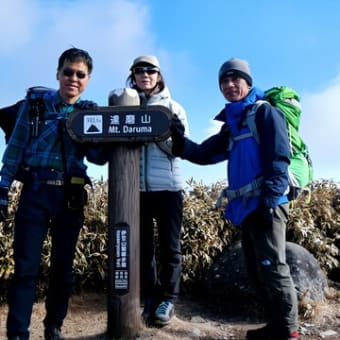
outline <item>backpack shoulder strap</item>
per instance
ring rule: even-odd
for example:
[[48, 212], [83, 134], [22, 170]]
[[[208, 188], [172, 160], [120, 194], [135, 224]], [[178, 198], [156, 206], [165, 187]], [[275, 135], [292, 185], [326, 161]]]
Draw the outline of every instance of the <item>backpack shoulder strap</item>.
[[253, 105], [251, 107], [246, 113], [245, 116], [241, 122], [241, 126], [245, 127], [246, 126], [248, 127], [250, 131], [248, 132], [243, 133], [237, 136], [230, 136], [230, 140], [228, 146], [228, 147], [229, 152], [232, 148], [234, 144], [234, 142], [247, 138], [252, 137], [254, 137], [257, 143], [259, 144], [260, 142], [259, 138], [255, 121], [255, 115], [257, 111], [257, 109], [263, 104], [268, 102], [261, 100], [259, 100]]
[[259, 137], [255, 121], [255, 115], [259, 107], [265, 103], [267, 103], [267, 102], [263, 100], [260, 100], [256, 102], [248, 112], [246, 118], [246, 120], [249, 130], [252, 132], [253, 136], [258, 144], [260, 143]]

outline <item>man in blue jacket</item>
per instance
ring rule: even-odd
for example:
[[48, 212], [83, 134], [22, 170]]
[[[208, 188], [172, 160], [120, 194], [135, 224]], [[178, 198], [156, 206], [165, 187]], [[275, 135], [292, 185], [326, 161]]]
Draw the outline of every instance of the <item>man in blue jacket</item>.
[[180, 121], [175, 117], [172, 124], [173, 153], [194, 163], [205, 165], [228, 160], [228, 188], [225, 192], [228, 200], [224, 215], [234, 224], [242, 227], [242, 243], [249, 275], [258, 290], [265, 308], [268, 321], [266, 327], [247, 331], [247, 340], [295, 340], [299, 338], [297, 297], [289, 268], [286, 262], [286, 244], [285, 235], [288, 216], [288, 168], [290, 161], [290, 150], [286, 123], [282, 113], [268, 103], [259, 105], [255, 114], [255, 122], [258, 133], [259, 143], [254, 137], [246, 123], [246, 117], [257, 101], [264, 99], [264, 92], [254, 86], [248, 62], [233, 57], [221, 66], [218, 77], [221, 92], [228, 102], [215, 119], [225, 122], [219, 133], [198, 144], [184, 137]]
[[44, 319], [45, 330], [44, 335], [45, 340], [61, 340], [61, 327], [67, 312], [69, 298], [72, 291], [72, 268], [78, 236], [84, 221], [83, 209], [86, 202], [85, 184], [91, 182], [86, 173], [87, 167], [84, 163], [84, 157], [97, 164], [104, 164], [106, 160], [103, 154], [100, 155], [98, 147], [77, 144], [70, 137], [66, 130], [65, 124], [69, 113], [76, 109], [90, 108], [96, 105], [92, 102], [80, 100], [80, 96], [88, 85], [93, 65], [92, 59], [86, 51], [74, 47], [63, 52], [59, 58], [56, 77], [59, 82], [59, 90], [32, 94], [32, 103], [29, 98], [21, 104], [16, 123], [3, 157], [0, 185], [0, 222], [7, 217], [8, 190], [15, 179], [19, 179], [23, 184], [15, 220], [14, 243], [14, 257], [15, 269], [8, 296], [9, 311], [7, 321], [7, 335], [10, 340], [24, 340], [29, 338], [29, 328], [40, 264], [43, 243], [49, 231], [51, 236], [52, 246], [50, 260], [50, 275], [46, 301], [46, 315]]

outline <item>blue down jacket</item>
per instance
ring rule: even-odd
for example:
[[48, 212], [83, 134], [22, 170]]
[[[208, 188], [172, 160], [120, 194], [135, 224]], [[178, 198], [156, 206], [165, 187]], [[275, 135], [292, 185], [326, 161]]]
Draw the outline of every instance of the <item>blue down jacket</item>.
[[[260, 105], [256, 113], [255, 120], [260, 142], [259, 144], [250, 133], [248, 137], [237, 140], [238, 136], [251, 132], [245, 123], [245, 118], [247, 113], [257, 101], [264, 98], [263, 92], [256, 88], [252, 88], [247, 97], [240, 101], [226, 104], [225, 108], [214, 118], [225, 123], [219, 133], [198, 144], [186, 138], [181, 157], [195, 163], [203, 165], [216, 163], [228, 159], [227, 173], [228, 183], [228, 190], [235, 194], [235, 197], [229, 198], [225, 211], [225, 215], [233, 224], [238, 225], [253, 211], [260, 205], [274, 207], [288, 201], [285, 194], [288, 187], [288, 166], [290, 162], [290, 151], [286, 123], [281, 112], [269, 104]], [[242, 195], [242, 188], [247, 187], [257, 182], [257, 188]]]
[[[140, 189], [142, 192], [149, 191], [161, 191], [165, 190], [170, 191], [178, 191], [184, 189], [184, 180], [183, 180], [180, 167], [181, 159], [172, 155], [171, 152], [171, 148], [172, 142], [170, 137], [168, 140], [158, 143], [147, 143], [141, 147], [140, 166]], [[171, 99], [170, 92], [166, 86], [160, 93], [154, 94], [149, 97], [145, 97], [143, 93], [140, 93], [141, 101], [143, 104], [150, 105], [161, 105], [169, 108], [172, 113], [177, 115], [185, 127], [185, 134], [188, 135], [188, 126], [186, 113], [182, 106], [175, 101]]]

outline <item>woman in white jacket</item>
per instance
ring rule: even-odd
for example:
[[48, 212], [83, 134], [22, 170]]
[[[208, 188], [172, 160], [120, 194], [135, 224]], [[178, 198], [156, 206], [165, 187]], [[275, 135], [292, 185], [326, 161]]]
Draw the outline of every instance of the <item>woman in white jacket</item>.
[[[155, 323], [159, 325], [165, 325], [169, 323], [174, 313], [174, 303], [179, 294], [182, 258], [180, 241], [183, 210], [183, 181], [180, 170], [180, 159], [171, 154], [171, 138], [165, 141], [157, 143], [147, 143], [141, 147], [140, 168], [140, 192], [141, 277], [141, 288], [144, 299], [144, 308], [142, 316], [146, 323]], [[127, 85], [138, 91], [142, 105], [161, 105], [166, 107], [181, 120], [188, 135], [188, 127], [186, 114], [182, 106], [173, 100], [162, 76], [158, 59], [154, 56], [140, 56], [135, 59], [130, 69], [131, 72], [127, 80]], [[157, 238], [154, 233], [154, 220], [157, 225]], [[157, 257], [160, 263], [156, 263], [156, 248], [159, 253]], [[157, 239], [158, 245], [154, 244]]]

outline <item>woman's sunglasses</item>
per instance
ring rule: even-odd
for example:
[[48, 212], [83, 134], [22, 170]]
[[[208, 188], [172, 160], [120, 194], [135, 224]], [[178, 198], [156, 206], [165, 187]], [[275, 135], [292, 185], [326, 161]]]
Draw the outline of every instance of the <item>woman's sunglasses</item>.
[[159, 69], [156, 67], [147, 66], [145, 67], [136, 67], [133, 69], [133, 73], [136, 74], [141, 74], [145, 73], [150, 74], [148, 75], [155, 74], [157, 72], [159, 72]]

